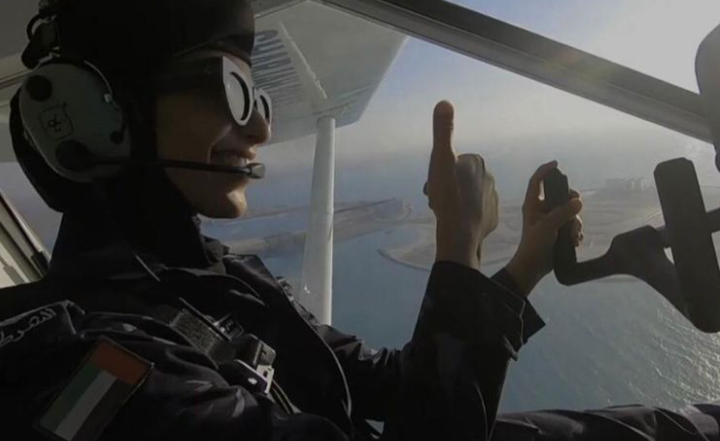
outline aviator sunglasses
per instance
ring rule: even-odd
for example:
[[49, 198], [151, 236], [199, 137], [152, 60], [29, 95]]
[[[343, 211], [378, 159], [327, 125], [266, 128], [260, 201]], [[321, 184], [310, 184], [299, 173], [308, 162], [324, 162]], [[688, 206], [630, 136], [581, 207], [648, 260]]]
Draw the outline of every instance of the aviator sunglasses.
[[266, 91], [254, 87], [252, 79], [236, 64], [226, 57], [220, 56], [205, 59], [174, 63], [172, 72], [166, 72], [155, 76], [155, 87], [158, 92], [163, 93], [207, 87], [212, 87], [219, 96], [223, 97], [232, 118], [240, 126], [246, 126], [252, 117], [253, 110], [257, 110], [270, 127], [272, 122], [272, 101], [270, 96]]

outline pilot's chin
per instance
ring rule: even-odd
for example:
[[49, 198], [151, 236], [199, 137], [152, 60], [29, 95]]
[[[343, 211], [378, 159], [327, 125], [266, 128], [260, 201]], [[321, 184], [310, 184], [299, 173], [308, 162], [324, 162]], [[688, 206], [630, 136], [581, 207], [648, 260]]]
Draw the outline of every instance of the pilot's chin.
[[244, 193], [244, 189], [238, 189], [227, 194], [212, 203], [209, 203], [197, 211], [205, 217], [216, 219], [235, 219], [244, 216], [247, 211], [247, 201]]
[[241, 217], [245, 215], [248, 209], [247, 199], [244, 188], [232, 192], [226, 196], [228, 200], [227, 206], [228, 204], [225, 218], [237, 218]]

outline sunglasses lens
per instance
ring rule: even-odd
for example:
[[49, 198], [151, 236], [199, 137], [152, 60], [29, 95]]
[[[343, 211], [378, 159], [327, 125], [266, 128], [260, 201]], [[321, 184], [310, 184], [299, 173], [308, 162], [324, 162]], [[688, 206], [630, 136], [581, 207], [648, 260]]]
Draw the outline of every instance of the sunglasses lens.
[[226, 82], [226, 86], [228, 102], [234, 118], [239, 125], [246, 125], [250, 118], [252, 110], [252, 101], [249, 83], [237, 72], [232, 72]]
[[255, 89], [255, 107], [258, 111], [263, 117], [266, 121], [269, 126], [272, 122], [272, 101], [268, 93], [261, 89]]

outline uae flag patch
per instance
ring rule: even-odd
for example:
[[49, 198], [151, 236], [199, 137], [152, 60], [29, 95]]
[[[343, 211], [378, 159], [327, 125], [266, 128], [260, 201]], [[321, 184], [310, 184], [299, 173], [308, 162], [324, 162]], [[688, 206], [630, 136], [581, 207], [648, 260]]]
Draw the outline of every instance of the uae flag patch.
[[109, 339], [104, 338], [99, 340], [89, 355], [63, 390], [37, 422], [37, 426], [45, 432], [53, 435], [58, 439], [68, 441], [96, 441], [104, 429], [132, 395], [143, 383], [152, 369], [153, 365]]

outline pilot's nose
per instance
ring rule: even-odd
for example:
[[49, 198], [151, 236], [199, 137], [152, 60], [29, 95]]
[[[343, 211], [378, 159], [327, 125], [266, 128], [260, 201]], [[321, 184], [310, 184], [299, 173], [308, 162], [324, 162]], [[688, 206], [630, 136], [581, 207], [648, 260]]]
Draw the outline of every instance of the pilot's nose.
[[253, 112], [251, 117], [246, 126], [244, 127], [243, 134], [247, 141], [251, 145], [260, 145], [266, 143], [271, 136], [269, 124], [256, 108]]

